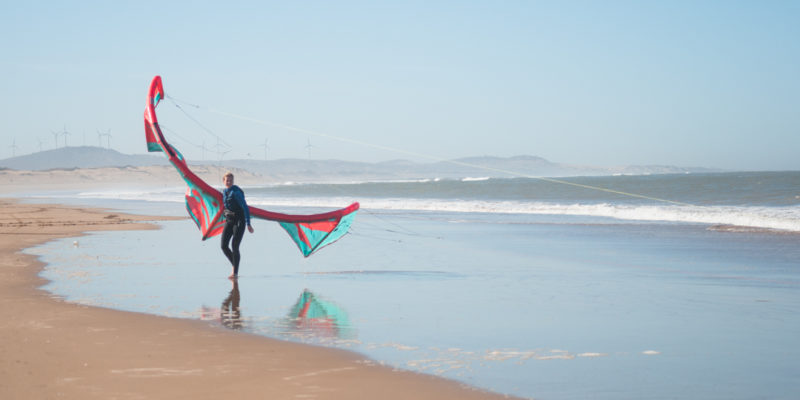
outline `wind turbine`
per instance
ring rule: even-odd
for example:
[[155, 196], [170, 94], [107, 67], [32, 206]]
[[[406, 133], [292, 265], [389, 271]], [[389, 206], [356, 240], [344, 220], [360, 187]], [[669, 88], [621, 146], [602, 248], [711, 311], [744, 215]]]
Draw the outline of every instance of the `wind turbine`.
[[44, 141], [40, 138], [37, 137], [37, 139], [39, 147], [39, 152], [43, 151], [42, 150], [42, 146]]
[[12, 145], [10, 146], [9, 146], [12, 150], [12, 157], [16, 156], [15, 155], [16, 149], [18, 149], [18, 147], [15, 143], [15, 137], [12, 141]]
[[226, 154], [232, 150], [232, 147], [218, 137], [217, 138], [216, 143], [213, 147], [213, 148], [219, 157], [219, 162], [221, 162], [225, 154]]
[[310, 141], [310, 138], [308, 138], [308, 143], [305, 147], [308, 151], [308, 155], [309, 161], [311, 158], [311, 149], [317, 146], [312, 145]]
[[64, 126], [64, 128], [62, 135], [64, 136], [65, 142], [65, 146], [63, 147], [68, 147], [67, 141], [67, 137], [72, 135], [67, 131]]
[[110, 150], [110, 139], [112, 135], [110, 134], [111, 130], [112, 129], [108, 129], [106, 133], [102, 133], [99, 129], [97, 131], [98, 135], [98, 139], [99, 147], [102, 147], [102, 137], [107, 137], [108, 147]]
[[221, 166], [221, 163], [225, 155], [231, 151], [231, 149], [229, 149], [227, 150], [218, 152], [219, 156], [219, 164], [217, 165]]
[[58, 138], [61, 134], [60, 132], [52, 131], [50, 132], [54, 135], [55, 148], [59, 147], [58, 146]]
[[213, 148], [218, 153], [222, 151], [219, 149], [226, 147], [221, 144], [221, 141], [219, 137], [216, 137], [216, 142]]
[[204, 139], [201, 145], [202, 155], [202, 159], [204, 162], [205, 158], [205, 154], [206, 150], [211, 150], [207, 148], [205, 144], [205, 140]]
[[268, 144], [268, 140], [266, 137], [264, 143], [259, 146], [264, 147], [264, 160], [267, 161], [267, 151], [269, 148]]

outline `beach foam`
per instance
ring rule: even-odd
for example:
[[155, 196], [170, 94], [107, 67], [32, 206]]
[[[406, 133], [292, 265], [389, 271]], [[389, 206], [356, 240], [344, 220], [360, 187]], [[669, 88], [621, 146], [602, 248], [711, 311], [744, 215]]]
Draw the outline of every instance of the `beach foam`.
[[[791, 232], [800, 232], [800, 208], [792, 206], [784, 207], [711, 205], [708, 206], [616, 204], [607, 202], [594, 204], [505, 200], [473, 200], [396, 197], [392, 198], [359, 198], [362, 210], [381, 211], [407, 211], [538, 215], [599, 217], [622, 221], [638, 221], [705, 224], [714, 225], [714, 229], [733, 232], [741, 231], [743, 227]], [[248, 195], [249, 204], [277, 211], [300, 208], [327, 209], [343, 207], [356, 199], [341, 196], [321, 197], [273, 197], [257, 193]], [[183, 188], [168, 188], [159, 190], [101, 191], [87, 191], [76, 194], [79, 198], [94, 199], [133, 200], [159, 202], [183, 202]]]

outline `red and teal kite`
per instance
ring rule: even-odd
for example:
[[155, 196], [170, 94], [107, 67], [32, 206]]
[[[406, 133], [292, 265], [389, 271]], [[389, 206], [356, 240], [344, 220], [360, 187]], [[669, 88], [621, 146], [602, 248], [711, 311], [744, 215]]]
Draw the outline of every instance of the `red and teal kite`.
[[[162, 151], [177, 170], [188, 186], [185, 197], [187, 210], [201, 231], [203, 240], [221, 233], [224, 225], [222, 194], [202, 180], [189, 169], [184, 158], [178, 150], [167, 142], [159, 126], [155, 111], [157, 104], [165, 97], [161, 77], [156, 75], [152, 81], [148, 92], [146, 108], [144, 114], [145, 129], [148, 152]], [[345, 208], [325, 213], [309, 215], [294, 215], [272, 212], [249, 206], [250, 216], [278, 222], [295, 242], [306, 258], [319, 249], [337, 240], [346, 234], [359, 207], [359, 203], [355, 202]]]

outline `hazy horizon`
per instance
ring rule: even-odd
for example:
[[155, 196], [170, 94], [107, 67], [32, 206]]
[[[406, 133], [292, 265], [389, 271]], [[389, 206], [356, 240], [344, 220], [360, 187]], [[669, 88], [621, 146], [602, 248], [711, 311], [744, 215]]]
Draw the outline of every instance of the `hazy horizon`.
[[[504, 157], [486, 155], [475, 155], [451, 159], [429, 159], [416, 161], [405, 158], [375, 161], [363, 161], [334, 158], [325, 159], [289, 158], [262, 159], [256, 158], [224, 159], [185, 159], [192, 165], [211, 165], [252, 163], [257, 166], [259, 162], [273, 163], [278, 162], [300, 162], [335, 163], [377, 165], [396, 163], [409, 163], [417, 166], [434, 165], [438, 164], [469, 168], [471, 167], [482, 168], [481, 166], [470, 162], [508, 163], [512, 162], [534, 164], [541, 163], [543, 168], [553, 168], [581, 170], [588, 171], [593, 169], [597, 172], [605, 170], [612, 174], [614, 169], [631, 168], [671, 168], [689, 171], [693, 170], [703, 172], [734, 172], [702, 166], [656, 165], [606, 165], [568, 164], [531, 154], [520, 154]], [[20, 163], [27, 164], [35, 164], [40, 161], [41, 153], [46, 153], [47, 157], [62, 157], [56, 159], [48, 158], [47, 162], [64, 165], [56, 168], [97, 168], [97, 166], [75, 166], [69, 163], [74, 162], [74, 157], [80, 157], [81, 162], [85, 165], [92, 165], [98, 162], [109, 161], [102, 166], [114, 167], [131, 166], [131, 158], [143, 157], [132, 165], [138, 166], [155, 165], [169, 165], [168, 159], [159, 152], [126, 153], [100, 146], [79, 145], [44, 150], [0, 159], [0, 168], [20, 169], [13, 166]], [[100, 160], [87, 159], [93, 155], [64, 151], [66, 150], [102, 150], [101, 154], [94, 153], [104, 158]], [[54, 167], [43, 168], [37, 164], [37, 168], [22, 168], [22, 170], [46, 170]], [[153, 164], [143, 164], [145, 159], [152, 159]], [[107, 156], [116, 156], [116, 160], [108, 160]], [[490, 170], [491, 166], [483, 166]], [[525, 175], [524, 171], [519, 174]]]

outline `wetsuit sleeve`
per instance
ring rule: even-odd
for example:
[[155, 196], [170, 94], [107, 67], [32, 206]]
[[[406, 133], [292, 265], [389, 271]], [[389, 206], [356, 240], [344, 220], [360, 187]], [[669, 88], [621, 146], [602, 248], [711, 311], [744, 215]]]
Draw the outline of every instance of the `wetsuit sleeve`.
[[239, 204], [242, 208], [244, 212], [246, 224], [249, 226], [250, 224], [250, 218], [249, 207], [247, 206], [245, 198], [244, 193], [242, 190], [238, 190], [236, 194], [237, 194], [236, 199]]

